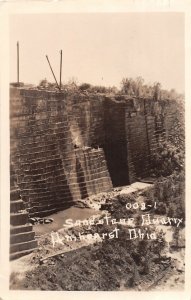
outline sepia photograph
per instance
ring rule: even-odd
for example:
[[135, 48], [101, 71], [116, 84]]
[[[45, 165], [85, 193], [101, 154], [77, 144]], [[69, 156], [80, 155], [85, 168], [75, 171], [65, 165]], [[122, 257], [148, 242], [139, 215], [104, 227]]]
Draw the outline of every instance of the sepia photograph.
[[46, 291], [149, 291], [184, 291], [185, 285], [185, 14], [181, 12], [131, 12], [75, 13], [43, 13], [13, 14], [9, 16], [9, 49], [10, 73], [9, 84], [10, 174], [10, 261], [9, 290]]

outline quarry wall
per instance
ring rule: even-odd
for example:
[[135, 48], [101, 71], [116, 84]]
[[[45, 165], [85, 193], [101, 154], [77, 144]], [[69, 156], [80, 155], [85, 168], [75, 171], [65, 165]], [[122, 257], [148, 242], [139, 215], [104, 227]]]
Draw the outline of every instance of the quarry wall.
[[30, 215], [45, 215], [68, 207], [78, 200], [97, 193], [110, 190], [114, 186], [125, 185], [146, 177], [150, 176], [152, 172], [152, 154], [156, 152], [159, 143], [165, 139], [176, 115], [176, 109], [172, 110], [173, 102], [165, 101], [154, 101], [150, 99], [138, 99], [119, 96], [73, 92], [61, 92], [33, 89], [10, 87], [10, 122], [11, 152], [10, 158], [11, 166], [17, 175], [18, 186], [23, 200]]
[[103, 149], [95, 149], [85, 146], [75, 149], [72, 134], [70, 127], [66, 104], [63, 98], [63, 94], [52, 92], [12, 88], [11, 90], [10, 117], [11, 149], [11, 165], [17, 174], [18, 183], [21, 193], [21, 197], [25, 202], [30, 215], [46, 215], [59, 210], [69, 207], [75, 201], [102, 191], [108, 191], [112, 186], [104, 155]]

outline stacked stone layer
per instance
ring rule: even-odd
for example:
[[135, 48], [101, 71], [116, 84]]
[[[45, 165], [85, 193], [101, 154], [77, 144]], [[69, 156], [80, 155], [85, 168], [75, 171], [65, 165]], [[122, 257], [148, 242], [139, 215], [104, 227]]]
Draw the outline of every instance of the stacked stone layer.
[[[69, 122], [69, 115], [64, 94], [34, 90], [18, 89], [11, 89], [11, 134], [12, 156], [14, 161], [15, 169], [18, 175], [18, 184], [21, 190], [22, 198], [27, 204], [29, 212], [31, 216], [46, 215], [73, 205], [74, 202], [91, 195], [103, 191], [108, 191], [112, 186], [104, 155], [103, 149], [92, 149], [87, 147], [83, 144], [77, 146], [73, 136], [80, 137], [75, 130], [74, 122]], [[83, 122], [83, 116], [80, 112], [79, 115], [82, 119], [81, 125]], [[78, 119], [77, 125], [79, 129], [79, 118]]]
[[32, 225], [28, 224], [28, 212], [26, 211], [24, 203], [20, 196], [20, 191], [17, 184], [17, 176], [14, 171], [11, 164], [10, 175], [11, 173], [10, 190], [10, 201], [11, 199], [10, 206], [10, 226], [11, 224], [10, 233], [10, 259], [18, 258], [33, 251], [37, 248], [37, 242], [35, 239], [35, 233], [32, 229]]

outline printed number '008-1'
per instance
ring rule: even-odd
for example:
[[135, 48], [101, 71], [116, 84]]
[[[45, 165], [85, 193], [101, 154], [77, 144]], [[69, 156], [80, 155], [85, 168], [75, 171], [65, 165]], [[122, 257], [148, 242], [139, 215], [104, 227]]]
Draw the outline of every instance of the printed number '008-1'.
[[152, 207], [156, 208], [156, 203], [155, 201], [154, 205], [146, 205], [145, 202], [137, 203], [139, 202], [135, 202], [133, 203], [127, 203], [126, 205], [126, 209], [135, 209], [135, 210], [137, 209], [144, 210], [148, 208], [152, 208]]

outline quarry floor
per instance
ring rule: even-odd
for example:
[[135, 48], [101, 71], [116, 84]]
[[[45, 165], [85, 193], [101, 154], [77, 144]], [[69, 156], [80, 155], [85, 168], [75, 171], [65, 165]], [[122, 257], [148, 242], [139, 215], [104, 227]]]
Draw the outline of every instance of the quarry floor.
[[[110, 258], [110, 249], [102, 247], [103, 242], [96, 242], [95, 244], [90, 240], [84, 240], [79, 242], [71, 241], [58, 243], [53, 247], [51, 236], [52, 231], [62, 232], [64, 223], [66, 219], [71, 218], [74, 222], [77, 220], [83, 220], [92, 216], [100, 217], [103, 213], [99, 209], [108, 197], [108, 192], [102, 194], [93, 196], [77, 203], [77, 207], [73, 207], [50, 216], [54, 221], [49, 224], [40, 224], [33, 226], [38, 242], [38, 250], [28, 255], [15, 260], [10, 263], [10, 268], [11, 272], [10, 279], [10, 289], [17, 290], [95, 290], [116, 290], [123, 291], [131, 290], [135, 291], [148, 290], [181, 290], [184, 286], [184, 248], [180, 248], [175, 251], [170, 250], [169, 246], [166, 246], [165, 252], [168, 259], [171, 258], [171, 263], [158, 263], [152, 266], [149, 275], [139, 278], [138, 283], [133, 285], [132, 290], [128, 287], [124, 278], [128, 277], [127, 273], [130, 272], [128, 260], [127, 252], [125, 247], [119, 247], [117, 239], [114, 245], [115, 250]], [[127, 194], [140, 190], [140, 192], [151, 185], [139, 182], [129, 186], [115, 189], [109, 193], [109, 197], [113, 197], [120, 193]], [[172, 232], [167, 226], [161, 225], [161, 229], [166, 232], [166, 238], [169, 243], [172, 238]], [[118, 255], [123, 258], [120, 262], [118, 259]], [[98, 256], [101, 252], [105, 258]], [[78, 267], [72, 262], [77, 261]], [[101, 285], [101, 289], [96, 288]], [[86, 281], [89, 277], [89, 282]]]

